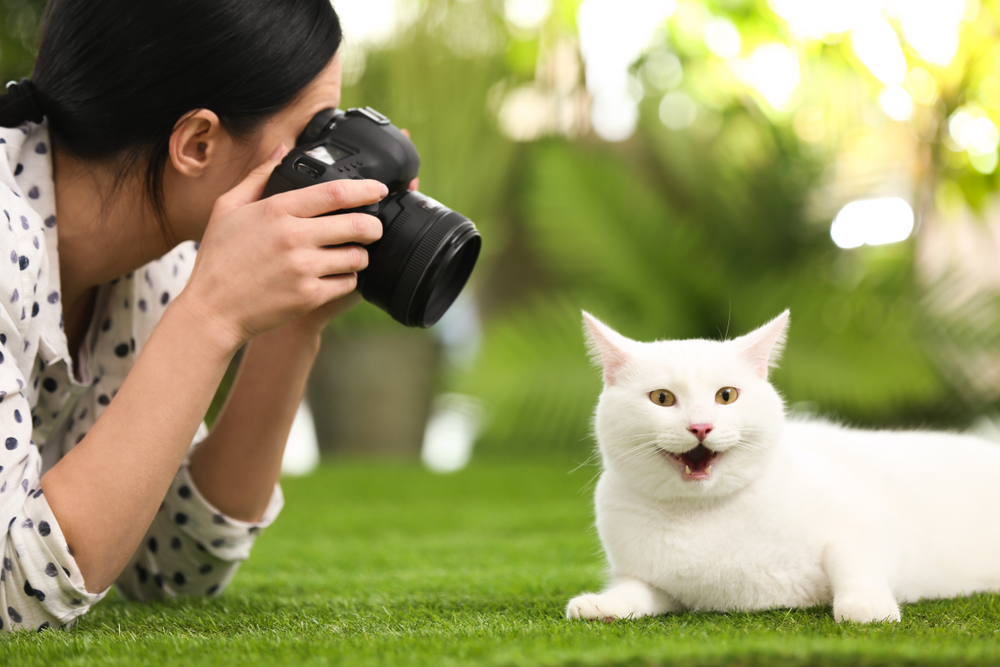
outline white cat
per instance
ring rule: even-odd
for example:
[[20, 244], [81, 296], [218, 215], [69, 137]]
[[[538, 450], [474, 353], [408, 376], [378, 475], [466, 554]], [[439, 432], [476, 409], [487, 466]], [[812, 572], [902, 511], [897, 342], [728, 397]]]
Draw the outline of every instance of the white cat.
[[595, 361], [603, 366], [604, 386], [593, 421], [604, 466], [595, 496], [596, 522], [610, 568], [610, 584], [604, 592], [583, 594], [568, 602], [567, 617], [608, 620], [688, 610], [747, 610], [832, 604], [835, 619], [865, 622], [900, 620], [899, 602], [1000, 589], [1000, 447], [968, 435], [927, 432], [865, 431], [819, 421], [785, 420], [783, 400], [766, 379], [785, 342], [788, 311], [758, 330], [729, 342], [693, 340], [641, 343], [625, 338], [584, 312], [586, 332]]

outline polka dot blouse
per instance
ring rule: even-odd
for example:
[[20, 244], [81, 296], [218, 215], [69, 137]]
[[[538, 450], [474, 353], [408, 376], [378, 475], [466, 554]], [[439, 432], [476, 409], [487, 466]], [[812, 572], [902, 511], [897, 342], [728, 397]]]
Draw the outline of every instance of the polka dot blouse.
[[[99, 289], [94, 317], [79, 352], [79, 378], [75, 375], [63, 328], [51, 157], [46, 126], [29, 123], [16, 129], [0, 128], [0, 412], [0, 631], [33, 630], [70, 626], [105, 594], [88, 594], [80, 571], [40, 487], [40, 477], [83, 439], [114, 397], [170, 300], [185, 286], [198, 248], [192, 243], [182, 244], [162, 258]], [[148, 533], [115, 585], [125, 596], [139, 600], [181, 595], [215, 596], [221, 592], [248, 554], [259, 532], [275, 519], [284, 501], [277, 486], [261, 522], [249, 523], [227, 517], [208, 503], [192, 482], [186, 461], [178, 471]], [[208, 433], [203, 424], [194, 444]]]

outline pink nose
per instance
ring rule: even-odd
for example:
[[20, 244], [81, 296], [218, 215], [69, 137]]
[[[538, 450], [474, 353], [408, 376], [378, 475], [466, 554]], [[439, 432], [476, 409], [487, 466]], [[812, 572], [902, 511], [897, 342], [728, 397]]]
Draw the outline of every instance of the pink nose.
[[713, 430], [713, 426], [709, 424], [692, 424], [688, 430], [696, 436], [701, 444], [709, 434]]

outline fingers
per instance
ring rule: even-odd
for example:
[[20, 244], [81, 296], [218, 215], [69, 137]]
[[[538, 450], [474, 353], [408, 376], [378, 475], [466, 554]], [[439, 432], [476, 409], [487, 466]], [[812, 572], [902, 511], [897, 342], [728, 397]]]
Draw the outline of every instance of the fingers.
[[335, 246], [350, 243], [367, 245], [380, 239], [383, 232], [382, 224], [375, 216], [359, 213], [350, 213], [319, 217], [301, 223], [311, 225], [310, 241], [318, 247]]
[[367, 251], [364, 247], [354, 244], [349, 244], [330, 248], [321, 248], [311, 252], [308, 261], [308, 270], [311, 275], [322, 278], [355, 273], [365, 270], [369, 264], [369, 256]]
[[[317, 281], [317, 302], [316, 307], [318, 308], [335, 300], [347, 297], [357, 289], [357, 273], [352, 273], [325, 276]], [[345, 310], [354, 305], [356, 301], [353, 297], [348, 302], [343, 304]]]
[[373, 180], [337, 180], [279, 194], [269, 198], [270, 205], [279, 207], [289, 214], [301, 218], [310, 218], [341, 210], [364, 206], [380, 202], [388, 193], [387, 187], [380, 182]]

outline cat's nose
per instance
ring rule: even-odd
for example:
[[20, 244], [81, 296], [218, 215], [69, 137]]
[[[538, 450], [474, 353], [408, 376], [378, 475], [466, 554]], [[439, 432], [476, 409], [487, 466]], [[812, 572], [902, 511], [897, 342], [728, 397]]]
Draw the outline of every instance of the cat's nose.
[[713, 430], [713, 426], [710, 424], [693, 424], [687, 429], [698, 438], [700, 444], [703, 442], [709, 433]]

